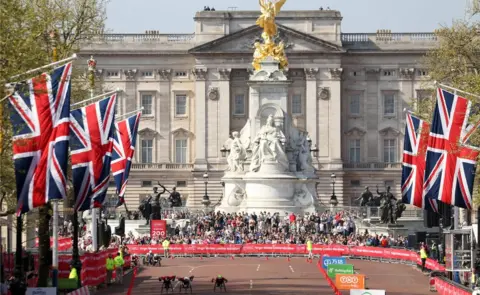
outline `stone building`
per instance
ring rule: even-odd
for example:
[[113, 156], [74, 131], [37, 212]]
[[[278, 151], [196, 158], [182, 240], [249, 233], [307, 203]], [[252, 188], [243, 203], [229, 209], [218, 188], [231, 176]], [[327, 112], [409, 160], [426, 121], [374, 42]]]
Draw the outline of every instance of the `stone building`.
[[[231, 132], [240, 130], [245, 123], [252, 98], [249, 94], [248, 77], [252, 67], [253, 43], [260, 38], [261, 28], [254, 25], [259, 11], [202, 11], [196, 13], [194, 32], [189, 34], [167, 34], [157, 31], [148, 31], [144, 34], [106, 34], [97, 36], [93, 42], [82, 46], [80, 54], [86, 60], [93, 54], [97, 62], [97, 73], [103, 82], [104, 89], [122, 88], [117, 111], [120, 114], [144, 107], [134, 161], [127, 191], [127, 204], [136, 208], [140, 199], [146, 196], [158, 181], [170, 188], [176, 186], [191, 206], [199, 206], [205, 190], [203, 174], [208, 171], [208, 193], [214, 205], [222, 195], [221, 178], [226, 167], [226, 160], [221, 151]], [[321, 180], [317, 187], [321, 203], [327, 204], [332, 193], [331, 174], [336, 174], [335, 192], [341, 205], [352, 205], [366, 186], [384, 188], [390, 186], [396, 195], [400, 195], [401, 164], [404, 130], [404, 109], [426, 94], [422, 90], [429, 81], [428, 73], [422, 66], [422, 56], [437, 44], [434, 33], [393, 33], [387, 30], [380, 30], [375, 33], [341, 33], [342, 15], [337, 11], [316, 10], [312, 11], [283, 11], [277, 18], [279, 29], [278, 38], [285, 42], [289, 65], [288, 77], [294, 82], [290, 86], [288, 111], [297, 127], [308, 132], [313, 143], [318, 149], [313, 158]]]

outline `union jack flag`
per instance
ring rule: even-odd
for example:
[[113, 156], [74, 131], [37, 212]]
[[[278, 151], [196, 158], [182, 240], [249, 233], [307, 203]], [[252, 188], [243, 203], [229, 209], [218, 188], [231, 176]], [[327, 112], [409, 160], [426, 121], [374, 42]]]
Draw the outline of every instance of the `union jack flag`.
[[75, 210], [82, 211], [87, 210], [93, 207], [97, 208], [102, 206], [107, 192], [110, 175], [111, 155], [113, 144], [114, 123], [115, 111], [116, 95], [112, 95], [93, 104], [71, 111], [70, 116], [71, 123], [70, 127], [72, 134], [70, 141], [71, 147], [71, 154], [73, 181], [74, 190], [76, 199]]
[[430, 125], [426, 122], [407, 112], [406, 118], [406, 122], [404, 144], [402, 170], [402, 183], [401, 181], [402, 199], [402, 203], [410, 204], [420, 208], [434, 212], [438, 212], [437, 200], [423, 197], [423, 185], [426, 162], [426, 152], [429, 135]]
[[447, 204], [464, 208], [471, 209], [472, 205], [472, 193], [474, 181], [476, 159], [480, 153], [478, 149], [464, 144], [470, 135], [475, 131], [474, 128], [470, 130], [466, 129], [470, 108], [470, 101], [462, 97], [439, 88], [437, 91], [437, 101], [431, 126], [428, 143], [424, 188], [424, 196], [441, 201]]
[[17, 198], [18, 203], [17, 210], [18, 216], [32, 209], [46, 204], [51, 199], [63, 199], [66, 195], [66, 171], [68, 160], [70, 99], [70, 78], [73, 64], [68, 63], [48, 73], [44, 73], [23, 83], [19, 83], [15, 93], [8, 97], [11, 114], [11, 120], [13, 128], [13, 156], [16, 180]]
[[116, 186], [116, 191], [120, 201], [117, 203], [117, 207], [124, 203], [124, 196], [131, 166], [131, 162], [134, 154], [137, 134], [141, 113], [139, 113], [115, 124], [116, 128], [114, 136], [112, 162], [112, 171]]

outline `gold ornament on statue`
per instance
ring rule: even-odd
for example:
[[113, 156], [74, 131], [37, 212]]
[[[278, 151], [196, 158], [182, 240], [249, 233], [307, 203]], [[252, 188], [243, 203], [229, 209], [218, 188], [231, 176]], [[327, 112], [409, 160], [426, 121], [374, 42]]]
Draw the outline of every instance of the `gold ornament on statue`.
[[285, 45], [282, 41], [278, 45], [274, 43], [274, 38], [277, 34], [277, 26], [275, 22], [275, 18], [280, 11], [281, 7], [285, 4], [286, 0], [281, 0], [274, 2], [267, 0], [259, 0], [260, 8], [262, 13], [255, 23], [263, 29], [262, 38], [265, 43], [255, 42], [254, 46], [255, 48], [252, 65], [255, 70], [259, 70], [261, 67], [260, 63], [268, 56], [279, 62], [279, 68], [284, 71], [288, 66], [288, 61], [285, 52]]

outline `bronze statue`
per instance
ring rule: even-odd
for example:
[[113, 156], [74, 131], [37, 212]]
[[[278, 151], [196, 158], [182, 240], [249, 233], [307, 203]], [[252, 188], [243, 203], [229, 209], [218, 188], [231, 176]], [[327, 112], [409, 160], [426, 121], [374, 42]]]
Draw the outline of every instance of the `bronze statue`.
[[154, 199], [150, 201], [152, 202], [151, 203], [152, 211], [149, 219], [152, 220], [157, 220], [161, 219], [161, 206], [160, 202], [161, 196], [167, 190], [161, 185], [160, 185], [163, 189], [163, 191], [162, 192], [158, 192], [158, 188], [156, 187], [153, 188], [153, 194], [150, 196]]
[[169, 197], [170, 206], [173, 207], [182, 207], [182, 201], [180, 193], [179, 194], [176, 190], [176, 187], [173, 187]]
[[146, 199], [142, 200], [138, 208], [139, 210], [142, 214], [143, 218], [147, 219], [146, 220], [146, 225], [148, 225], [149, 224], [150, 216], [152, 213], [152, 207], [150, 202], [152, 198], [152, 196], [150, 196]]
[[399, 220], [397, 219], [400, 218], [405, 210], [406, 210], [406, 205], [401, 201], [403, 200], [398, 200], [396, 204], [395, 213], [395, 220]]
[[395, 209], [397, 200], [394, 195], [390, 192], [390, 186], [387, 187], [386, 192], [380, 192], [378, 189], [378, 184], [377, 187], [377, 194], [379, 194], [382, 202], [380, 207], [381, 217], [381, 223], [387, 224], [392, 223], [390, 224], [395, 224], [396, 222], [395, 213]]
[[371, 206], [374, 198], [372, 193], [369, 191], [369, 187], [367, 186], [366, 185], [365, 190], [358, 199], [355, 200], [357, 201], [361, 200], [361, 202], [360, 206], [364, 207], [365, 206]]

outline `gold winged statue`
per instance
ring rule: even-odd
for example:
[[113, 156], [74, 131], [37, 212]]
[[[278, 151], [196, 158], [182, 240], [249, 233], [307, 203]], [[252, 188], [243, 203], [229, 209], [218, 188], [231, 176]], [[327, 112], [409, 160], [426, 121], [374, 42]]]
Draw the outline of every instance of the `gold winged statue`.
[[285, 45], [282, 41], [277, 45], [273, 40], [277, 33], [277, 26], [275, 22], [275, 18], [286, 1], [287, 0], [281, 0], [274, 2], [271, 0], [259, 0], [262, 13], [255, 23], [263, 29], [262, 37], [264, 41], [263, 45], [257, 41], [254, 45], [255, 49], [252, 65], [256, 71], [260, 70], [262, 61], [269, 55], [279, 62], [279, 68], [283, 70], [287, 69], [288, 65], [288, 61], [285, 54]]
[[[256, 22], [257, 25], [264, 29], [264, 33], [262, 36], [266, 42], [270, 41], [277, 33], [277, 27], [275, 23], [275, 18], [280, 11], [282, 6], [285, 4], [286, 0], [280, 0], [274, 3], [268, 0], [258, 0], [261, 8], [261, 13], [262, 13]], [[270, 40], [265, 40], [267, 38]]]

